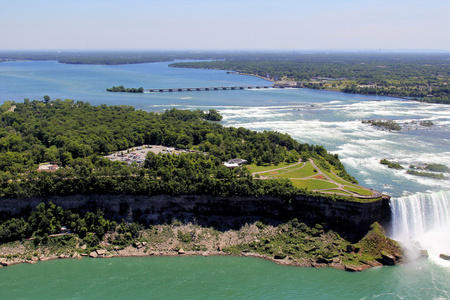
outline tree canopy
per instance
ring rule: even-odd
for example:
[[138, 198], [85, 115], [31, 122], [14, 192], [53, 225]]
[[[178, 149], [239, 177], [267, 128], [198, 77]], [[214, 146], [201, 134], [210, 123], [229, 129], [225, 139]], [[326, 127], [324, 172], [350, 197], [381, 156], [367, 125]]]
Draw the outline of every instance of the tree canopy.
[[[336, 155], [329, 154], [323, 147], [299, 143], [286, 134], [270, 131], [257, 132], [242, 128], [226, 127], [211, 121], [222, 118], [216, 110], [206, 112], [199, 110], [194, 111], [171, 109], [161, 113], [148, 112], [137, 110], [130, 106], [95, 106], [79, 101], [55, 99], [47, 103], [37, 100], [20, 103], [7, 102], [0, 107], [0, 196], [17, 197], [102, 193], [125, 194], [201, 194], [224, 195], [254, 195], [271, 194], [280, 196], [295, 193], [290, 181], [282, 180], [275, 181], [254, 180], [245, 168], [227, 169], [221, 162], [234, 158], [242, 158], [249, 162], [276, 163], [295, 160], [299, 155], [303, 158], [313, 157], [326, 168], [333, 165], [341, 177], [355, 181], [346, 171]], [[167, 146], [193, 150], [195, 152], [178, 155], [149, 155], [142, 166], [111, 161], [102, 155], [146, 144]], [[42, 163], [54, 163], [62, 167], [54, 172], [37, 172], [37, 166]]]

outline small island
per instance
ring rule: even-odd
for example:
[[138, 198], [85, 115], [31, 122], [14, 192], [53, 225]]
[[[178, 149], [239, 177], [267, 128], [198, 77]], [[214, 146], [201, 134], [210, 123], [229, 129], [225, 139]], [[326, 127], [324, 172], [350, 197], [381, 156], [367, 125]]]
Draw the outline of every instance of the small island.
[[384, 128], [390, 131], [401, 131], [402, 129], [402, 127], [397, 123], [392, 120], [362, 120], [362, 123], [365, 124], [370, 124], [373, 126]]
[[405, 168], [398, 163], [391, 162], [386, 159], [382, 159], [380, 162], [380, 164], [387, 165], [389, 169], [390, 168], [396, 169], [399, 170], [401, 170]]
[[445, 174], [441, 173], [438, 173], [424, 172], [412, 170], [407, 170], [407, 174], [418, 176], [426, 177], [436, 179], [443, 180], [447, 180], [448, 178], [443, 175]]
[[420, 164], [418, 165], [410, 165], [409, 168], [412, 169], [420, 169], [435, 172], [439, 172], [450, 173], [450, 167], [447, 166], [442, 164]]
[[[448, 178], [444, 176], [443, 172], [444, 173], [448, 173], [450, 172], [450, 168], [447, 166], [442, 164], [438, 164], [432, 163], [434, 164], [419, 163], [421, 164], [411, 165], [408, 167], [411, 169], [406, 172], [411, 175], [412, 175], [425, 177], [442, 180], [447, 180]], [[432, 171], [430, 172], [424, 172], [426, 171]], [[440, 172], [442, 173], [437, 173]]]
[[144, 91], [143, 87], [135, 88], [126, 88], [122, 85], [118, 86], [119, 87], [114, 86], [111, 88], [106, 89], [106, 91], [111, 92], [119, 92], [136, 93], [144, 93]]

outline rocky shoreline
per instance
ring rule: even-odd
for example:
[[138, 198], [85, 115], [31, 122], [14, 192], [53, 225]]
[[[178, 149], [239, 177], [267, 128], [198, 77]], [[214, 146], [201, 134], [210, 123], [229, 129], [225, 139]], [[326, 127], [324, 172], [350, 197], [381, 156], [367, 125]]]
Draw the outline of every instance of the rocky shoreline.
[[65, 255], [53, 255], [37, 257], [32, 257], [30, 260], [26, 259], [17, 259], [9, 260], [4, 258], [0, 258], [0, 268], [24, 263], [34, 264], [41, 262], [52, 260], [65, 259], [101, 258], [128, 257], [141, 257], [164, 256], [202, 256], [206, 257], [211, 256], [230, 256], [251, 257], [265, 259], [281, 265], [300, 267], [312, 267], [317, 268], [328, 267], [353, 272], [359, 272], [374, 267], [380, 267], [384, 265], [377, 261], [368, 262], [367, 264], [358, 266], [350, 265], [345, 265], [338, 261], [334, 261], [330, 263], [322, 263], [306, 260], [300, 260], [279, 259], [256, 253], [247, 252], [243, 252], [240, 254], [232, 254], [221, 251], [168, 251], [151, 251], [146, 253], [142, 252], [137, 252], [126, 250], [113, 253], [107, 251], [103, 249], [98, 249], [89, 254], [81, 253], [83, 254], [75, 253], [71, 256]]
[[[385, 265], [394, 265], [400, 263], [402, 256], [401, 251], [396, 243], [380, 234], [378, 224], [362, 240], [355, 244], [349, 243], [331, 231], [310, 229], [298, 230], [305, 225], [299, 225], [287, 223], [276, 226], [266, 225], [257, 222], [253, 224], [247, 224], [238, 230], [218, 231], [214, 229], [191, 224], [158, 225], [140, 232], [139, 238], [125, 246], [114, 245], [114, 241], [118, 237], [117, 233], [110, 233], [106, 235], [100, 244], [92, 247], [87, 246], [78, 236], [69, 234], [50, 237], [47, 245], [37, 245], [31, 240], [18, 241], [0, 245], [0, 266], [8, 266], [21, 263], [35, 263], [42, 261], [61, 259], [169, 256], [231, 256], [254, 257], [269, 260], [278, 264], [302, 267], [327, 267], [354, 272]], [[302, 238], [296, 238], [297, 245], [293, 245], [293, 240], [289, 240], [285, 235], [292, 236], [297, 233], [301, 234]]]

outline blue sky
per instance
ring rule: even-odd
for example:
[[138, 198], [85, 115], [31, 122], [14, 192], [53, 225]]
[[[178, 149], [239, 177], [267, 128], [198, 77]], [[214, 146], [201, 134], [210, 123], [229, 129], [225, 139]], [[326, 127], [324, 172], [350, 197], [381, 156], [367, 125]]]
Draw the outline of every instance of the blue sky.
[[79, 0], [75, 1], [53, 0], [0, 0], [0, 49], [189, 49], [256, 49], [287, 50], [330, 49], [425, 49], [450, 50], [450, 0], [444, 0], [371, 0], [333, 0], [242, 0], [210, 1], [202, 0], [130, 0], [126, 1], [110, 0]]

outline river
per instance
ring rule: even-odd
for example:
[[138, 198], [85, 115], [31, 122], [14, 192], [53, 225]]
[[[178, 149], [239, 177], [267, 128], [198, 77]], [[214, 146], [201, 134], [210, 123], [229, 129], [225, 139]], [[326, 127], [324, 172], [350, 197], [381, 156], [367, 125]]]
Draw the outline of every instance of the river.
[[[0, 104], [7, 100], [21, 101], [25, 98], [40, 99], [46, 94], [52, 98], [82, 100], [92, 104], [129, 105], [148, 111], [160, 111], [174, 107], [182, 109], [218, 109], [224, 118], [221, 124], [258, 130], [274, 130], [287, 133], [300, 142], [322, 145], [333, 153], [337, 153], [349, 172], [362, 184], [393, 196], [392, 208], [396, 217], [392, 228], [387, 228], [393, 237], [405, 244], [405, 249], [414, 244], [429, 248], [430, 258], [395, 267], [385, 267], [354, 274], [328, 269], [318, 270], [280, 266], [259, 259], [226, 257], [144, 258], [116, 258], [109, 260], [84, 259], [80, 261], [67, 260], [9, 267], [0, 270], [0, 298], [125, 298], [284, 298], [411, 299], [431, 299], [450, 298], [450, 265], [436, 256], [443, 251], [450, 252], [449, 232], [450, 228], [450, 180], [445, 181], [408, 175], [404, 170], [389, 169], [378, 162], [383, 158], [397, 162], [407, 168], [410, 164], [439, 163], [450, 166], [450, 106], [409, 101], [394, 98], [356, 95], [301, 89], [242, 90], [131, 94], [105, 92], [106, 88], [121, 85], [126, 87], [163, 88], [212, 87], [244, 85], [267, 85], [268, 81], [250, 76], [228, 74], [224, 71], [168, 68], [168, 63], [160, 63], [114, 66], [66, 65], [51, 61], [37, 62], [24, 61], [0, 63]], [[361, 123], [361, 119], [394, 119], [405, 127], [401, 132], [389, 132]], [[431, 127], [418, 126], [420, 121], [430, 120], [435, 124]]]

